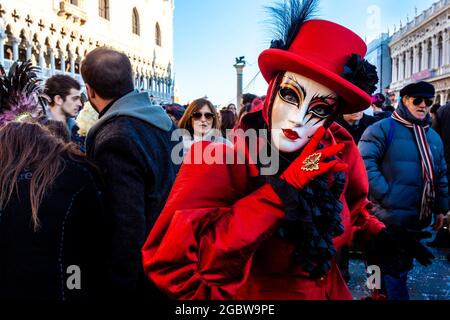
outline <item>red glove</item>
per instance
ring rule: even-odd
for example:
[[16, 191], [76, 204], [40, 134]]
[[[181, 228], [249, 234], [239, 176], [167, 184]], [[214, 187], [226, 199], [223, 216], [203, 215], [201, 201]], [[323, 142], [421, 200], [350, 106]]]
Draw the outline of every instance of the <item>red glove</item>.
[[336, 155], [344, 148], [345, 144], [339, 144], [320, 150], [316, 150], [326, 131], [325, 127], [321, 127], [316, 132], [301, 154], [287, 169], [282, 175], [281, 178], [297, 189], [302, 189], [312, 181], [318, 177], [328, 172], [340, 172], [348, 170], [348, 165], [337, 160], [335, 160], [328, 162], [321, 162], [322, 160]]

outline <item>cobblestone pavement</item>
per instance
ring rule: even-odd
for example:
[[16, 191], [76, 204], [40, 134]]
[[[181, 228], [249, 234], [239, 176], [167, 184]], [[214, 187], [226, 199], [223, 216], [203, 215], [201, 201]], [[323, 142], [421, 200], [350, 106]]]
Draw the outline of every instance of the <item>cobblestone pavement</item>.
[[[408, 284], [411, 300], [450, 300], [450, 262], [445, 258], [450, 253], [450, 249], [436, 249], [430, 248], [436, 258], [431, 266], [425, 268], [416, 262], [414, 268], [409, 274]], [[349, 285], [355, 299], [358, 300], [371, 295], [366, 285], [367, 278], [365, 272], [365, 265], [363, 260], [350, 260], [350, 271], [351, 279]]]

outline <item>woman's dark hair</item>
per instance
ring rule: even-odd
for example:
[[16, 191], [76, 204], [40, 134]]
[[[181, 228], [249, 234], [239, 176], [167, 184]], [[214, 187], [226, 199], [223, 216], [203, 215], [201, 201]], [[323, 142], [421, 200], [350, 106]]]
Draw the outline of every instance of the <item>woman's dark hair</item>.
[[441, 106], [441, 105], [437, 103], [435, 104], [431, 107], [430, 112], [432, 114], [436, 114], [440, 108]]
[[0, 208], [6, 207], [14, 192], [18, 192], [19, 176], [25, 172], [30, 172], [32, 175], [29, 188], [31, 207], [32, 220], [35, 231], [39, 229], [39, 224], [38, 211], [46, 193], [50, 188], [55, 180], [64, 169], [64, 155], [74, 158], [75, 156], [83, 157], [83, 154], [79, 151], [75, 145], [71, 143], [67, 144], [63, 139], [53, 134], [54, 128], [58, 127], [57, 121], [48, 120], [47, 126], [33, 120], [33, 122], [11, 122], [5, 125], [0, 128], [0, 184], [2, 187], [0, 191]]
[[234, 128], [236, 124], [236, 117], [233, 111], [229, 110], [222, 110], [220, 111], [221, 119], [221, 128], [222, 132], [229, 130]]
[[51, 120], [46, 117], [40, 117], [35, 120], [35, 122], [41, 124], [55, 136], [59, 138], [65, 142], [66, 143], [70, 143], [71, 139], [67, 127], [63, 122], [59, 121]]
[[220, 129], [220, 124], [217, 111], [213, 104], [207, 99], [202, 98], [194, 101], [188, 106], [185, 112], [178, 125], [180, 129], [184, 129], [189, 131], [192, 136], [194, 132], [191, 119], [193, 114], [201, 109], [206, 105], [208, 106], [210, 110], [214, 115], [213, 123], [212, 125], [212, 129]]
[[244, 106], [249, 103], [251, 104], [249, 105], [251, 105], [254, 99], [258, 98], [259, 97], [253, 94], [247, 93], [245, 94], [243, 94], [242, 99], [242, 105], [244, 105]]
[[180, 120], [183, 116], [185, 112], [185, 108], [178, 104], [170, 104], [165, 106], [165, 110], [167, 114], [171, 115], [176, 118], [174, 119]]

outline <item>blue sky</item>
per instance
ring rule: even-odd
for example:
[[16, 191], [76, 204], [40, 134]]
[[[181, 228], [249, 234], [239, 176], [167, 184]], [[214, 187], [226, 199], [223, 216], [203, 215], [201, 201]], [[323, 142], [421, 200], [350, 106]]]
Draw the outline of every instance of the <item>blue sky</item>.
[[[244, 91], [264, 95], [267, 86], [258, 71], [257, 58], [264, 49], [268, 48], [273, 35], [271, 31], [265, 6], [273, 4], [275, 0], [175, 0], [174, 33], [174, 59], [178, 96], [183, 104], [206, 95], [213, 103], [218, 105], [236, 101], [236, 73], [233, 65], [236, 57], [246, 56], [247, 65], [244, 75]], [[382, 32], [393, 32], [395, 24], [398, 30], [401, 21], [405, 24], [408, 18], [413, 19], [417, 7], [418, 14], [432, 5], [435, 0], [321, 0], [317, 17], [339, 23], [351, 29], [369, 42]]]

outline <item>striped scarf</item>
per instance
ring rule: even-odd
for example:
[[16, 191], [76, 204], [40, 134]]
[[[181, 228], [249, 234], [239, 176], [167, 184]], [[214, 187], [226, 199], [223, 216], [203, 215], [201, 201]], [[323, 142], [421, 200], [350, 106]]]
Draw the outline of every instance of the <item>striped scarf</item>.
[[409, 128], [412, 128], [414, 132], [422, 163], [422, 170], [424, 182], [424, 186], [422, 196], [420, 219], [423, 220], [429, 217], [433, 207], [435, 196], [434, 179], [435, 181], [431, 151], [426, 136], [426, 130], [431, 126], [429, 125], [421, 126], [408, 121], [401, 116], [398, 111], [398, 110], [393, 113], [392, 118], [403, 125]]

